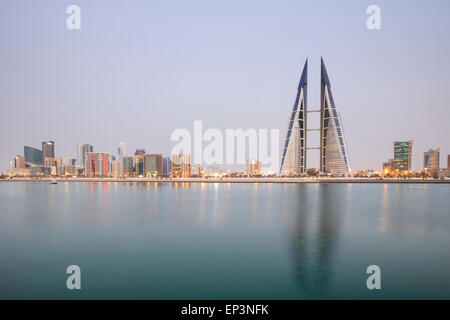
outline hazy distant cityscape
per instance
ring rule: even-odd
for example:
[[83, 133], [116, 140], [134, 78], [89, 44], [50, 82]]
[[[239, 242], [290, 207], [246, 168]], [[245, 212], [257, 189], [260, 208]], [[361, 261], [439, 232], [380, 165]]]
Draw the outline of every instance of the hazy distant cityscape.
[[[289, 119], [282, 152], [281, 165], [278, 172], [263, 170], [260, 159], [248, 158], [246, 167], [241, 170], [225, 170], [212, 166], [205, 166], [193, 163], [191, 154], [185, 151], [165, 156], [161, 153], [150, 153], [143, 149], [136, 149], [133, 155], [129, 154], [126, 143], [119, 142], [116, 154], [94, 151], [94, 146], [88, 143], [77, 145], [77, 159], [66, 156], [55, 156], [55, 141], [43, 141], [41, 149], [24, 145], [24, 155], [17, 155], [10, 163], [10, 169], [3, 173], [2, 177], [48, 177], [131, 178], [184, 178], [195, 177], [199, 178], [216, 177], [321, 177], [367, 177], [406, 178], [411, 177], [443, 179], [450, 177], [450, 155], [447, 156], [447, 168], [440, 168], [440, 148], [430, 149], [424, 152], [422, 171], [412, 171], [413, 140], [393, 141], [393, 157], [381, 163], [379, 169], [370, 168], [355, 172], [351, 171], [346, 139], [340, 113], [335, 103], [331, 88], [331, 82], [323, 60], [321, 57], [321, 85], [320, 110], [308, 110], [307, 96], [308, 80], [308, 60], [306, 60], [300, 78], [296, 96]], [[307, 168], [307, 154], [309, 149], [320, 149], [320, 168]], [[310, 131], [320, 131], [320, 147], [308, 147], [307, 138]], [[320, 128], [309, 128], [307, 124], [308, 115], [315, 112], [320, 113]]]
[[[148, 153], [143, 149], [136, 150], [133, 155], [129, 155], [126, 144], [122, 142], [118, 145], [116, 154], [94, 151], [93, 144], [78, 144], [77, 149], [77, 158], [65, 156], [55, 156], [55, 141], [44, 141], [41, 149], [28, 146], [24, 146], [24, 155], [17, 155], [10, 163], [10, 169], [2, 174], [2, 178], [25, 177], [66, 177], [127, 178], [131, 177], [142, 178], [156, 178], [221, 177], [269, 177], [280, 176], [303, 177], [328, 176], [343, 176], [320, 172], [319, 168], [308, 168], [304, 174], [280, 175], [273, 173], [265, 173], [261, 168], [261, 162], [257, 159], [248, 159], [246, 168], [242, 170], [224, 170], [214, 166], [193, 165], [190, 154], [177, 154], [166, 156], [159, 153]], [[447, 155], [447, 165], [440, 167], [440, 152], [439, 148], [424, 152], [423, 171], [412, 171], [412, 163], [413, 141], [393, 141], [393, 157], [382, 163], [379, 170], [373, 169], [361, 170], [344, 176], [351, 177], [415, 177], [450, 178], [450, 155]]]

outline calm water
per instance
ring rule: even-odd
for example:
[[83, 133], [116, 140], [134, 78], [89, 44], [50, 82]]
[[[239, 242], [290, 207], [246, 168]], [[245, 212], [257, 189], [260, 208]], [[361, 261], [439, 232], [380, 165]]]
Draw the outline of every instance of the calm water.
[[[366, 184], [208, 184], [104, 183], [61, 183], [57, 184], [9, 182], [0, 184], [0, 299], [25, 298], [52, 299], [56, 298], [187, 299], [291, 299], [352, 298], [374, 299], [385, 298], [450, 298], [450, 185]], [[76, 292], [66, 289], [66, 267], [72, 264], [80, 265], [82, 275], [82, 290]], [[366, 267], [372, 264], [380, 265], [382, 273], [382, 290], [374, 292], [366, 288]]]

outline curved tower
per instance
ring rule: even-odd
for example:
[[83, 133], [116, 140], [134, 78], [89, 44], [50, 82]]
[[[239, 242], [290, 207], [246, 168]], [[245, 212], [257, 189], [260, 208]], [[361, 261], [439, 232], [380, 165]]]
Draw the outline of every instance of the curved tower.
[[350, 170], [349, 166], [347, 148], [341, 120], [335, 104], [331, 90], [331, 85], [323, 59], [321, 57], [321, 127], [320, 164], [320, 172], [335, 175], [344, 175], [348, 174]]
[[280, 175], [298, 175], [306, 172], [306, 121], [307, 99], [307, 70], [308, 60], [306, 60], [299, 83], [296, 97], [288, 124], [285, 142], [283, 147], [281, 164], [280, 169]]

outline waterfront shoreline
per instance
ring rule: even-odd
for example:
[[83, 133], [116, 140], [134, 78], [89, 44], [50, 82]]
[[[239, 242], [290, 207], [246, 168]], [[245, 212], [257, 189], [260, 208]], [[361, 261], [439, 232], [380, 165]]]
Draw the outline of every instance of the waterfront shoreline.
[[162, 179], [154, 178], [53, 178], [13, 178], [11, 179], [0, 179], [0, 182], [50, 182], [54, 181], [59, 182], [67, 182], [102, 183], [108, 182], [119, 183], [147, 183], [151, 182], [156, 183], [279, 183], [283, 184], [298, 183], [384, 183], [426, 184], [450, 184], [450, 179], [441, 180], [439, 179], [391, 179], [359, 178], [160, 178]]

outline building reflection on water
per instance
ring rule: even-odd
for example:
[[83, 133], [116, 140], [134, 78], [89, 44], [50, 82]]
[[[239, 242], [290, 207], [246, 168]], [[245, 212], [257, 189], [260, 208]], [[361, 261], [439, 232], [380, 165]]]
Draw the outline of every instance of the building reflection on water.
[[341, 212], [342, 204], [338, 194], [338, 189], [333, 185], [321, 185], [313, 190], [307, 186], [303, 185], [299, 185], [298, 196], [293, 207], [296, 211], [293, 217], [291, 232], [291, 244], [296, 278], [298, 282], [299, 288], [307, 299], [323, 298], [327, 296], [333, 276], [334, 258], [338, 240], [341, 229]]

